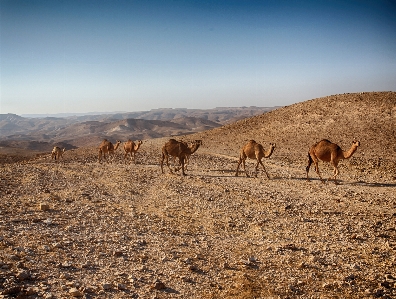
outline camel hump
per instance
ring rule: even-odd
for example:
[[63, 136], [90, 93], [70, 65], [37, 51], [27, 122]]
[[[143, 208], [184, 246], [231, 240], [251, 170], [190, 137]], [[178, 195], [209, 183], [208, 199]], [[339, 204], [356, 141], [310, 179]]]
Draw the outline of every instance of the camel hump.
[[333, 143], [327, 139], [323, 139], [319, 142]]
[[327, 146], [333, 144], [332, 142], [327, 139], [323, 139], [319, 141], [313, 145], [313, 147], [320, 146], [318, 145], [323, 146], [325, 143]]

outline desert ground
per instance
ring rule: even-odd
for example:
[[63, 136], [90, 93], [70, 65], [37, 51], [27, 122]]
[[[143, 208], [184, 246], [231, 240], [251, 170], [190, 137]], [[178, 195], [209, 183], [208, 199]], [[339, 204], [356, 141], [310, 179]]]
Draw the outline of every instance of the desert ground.
[[[296, 104], [212, 130], [175, 138], [188, 141], [202, 140], [202, 145], [191, 157], [184, 177], [179, 171], [172, 174], [166, 166], [161, 174], [161, 148], [169, 138], [145, 139], [136, 156], [136, 165], [123, 158], [122, 148], [117, 149], [111, 161], [98, 163], [98, 147], [83, 147], [65, 152], [60, 162], [52, 160], [50, 152], [27, 158], [3, 158], [0, 170], [0, 298], [11, 298], [282, 298], [396, 298], [396, 92], [337, 95]], [[323, 138], [333, 140], [346, 152], [356, 137], [362, 144], [350, 159], [340, 161], [339, 185], [331, 181], [321, 182], [312, 166], [309, 174], [311, 181], [306, 180], [307, 153], [311, 145]], [[257, 176], [246, 177], [244, 169], [235, 177], [240, 148], [253, 138], [267, 149], [271, 141], [277, 145], [271, 157], [262, 159], [270, 178], [260, 168]], [[334, 170], [328, 163], [320, 162], [319, 169], [326, 180]], [[254, 171], [255, 161], [248, 159], [246, 164], [248, 175]]]

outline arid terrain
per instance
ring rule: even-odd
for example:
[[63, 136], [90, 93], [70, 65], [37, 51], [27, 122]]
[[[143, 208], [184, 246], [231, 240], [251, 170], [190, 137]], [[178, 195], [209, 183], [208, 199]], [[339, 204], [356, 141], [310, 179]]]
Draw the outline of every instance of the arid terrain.
[[68, 150], [83, 146], [94, 146], [106, 138], [121, 140], [134, 139], [148, 139], [189, 134], [208, 130], [249, 117], [271, 111], [277, 107], [220, 107], [206, 110], [178, 108], [174, 109], [165, 108], [153, 109], [149, 111], [82, 115], [33, 115], [21, 116], [13, 114], [0, 114], [0, 154], [8, 149], [12, 153], [17, 148], [20, 154], [24, 154], [21, 150], [26, 149], [32, 154], [50, 150], [55, 146], [63, 147]]
[[[396, 92], [368, 92], [337, 95], [302, 102], [238, 121], [213, 129], [175, 138], [187, 141], [202, 140], [202, 146], [191, 156], [185, 176], [178, 172], [171, 174], [168, 168], [160, 169], [161, 149], [169, 137], [145, 139], [136, 155], [136, 165], [123, 158], [122, 144], [117, 150], [111, 162], [98, 163], [98, 146], [84, 146], [66, 151], [59, 163], [52, 160], [49, 152], [30, 157], [14, 154], [3, 154], [0, 175], [0, 298], [208, 298], [396, 298]], [[338, 186], [331, 181], [320, 182], [312, 164], [309, 174], [311, 181], [306, 180], [307, 155], [310, 147], [321, 139], [330, 139], [347, 152], [354, 140], [360, 140], [360, 145], [352, 157], [339, 163]], [[271, 142], [277, 144], [273, 155], [262, 160], [271, 179], [260, 168], [257, 176], [246, 177], [242, 170], [237, 178], [235, 172], [241, 147], [252, 138], [268, 149]], [[330, 177], [334, 169], [327, 163], [319, 162], [319, 168], [324, 178]], [[255, 161], [247, 159], [247, 173], [253, 173]]]

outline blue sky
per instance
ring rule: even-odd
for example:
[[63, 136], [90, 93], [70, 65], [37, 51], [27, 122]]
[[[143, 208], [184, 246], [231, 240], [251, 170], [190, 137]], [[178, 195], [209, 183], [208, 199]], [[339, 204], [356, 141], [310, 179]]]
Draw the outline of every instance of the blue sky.
[[396, 0], [358, 1], [241, 1], [158, 1], [60, 0], [40, 1], [0, 0], [0, 113], [37, 114], [131, 111], [140, 111], [158, 108], [185, 108], [208, 109], [218, 107], [263, 106], [282, 106], [323, 96], [349, 92], [396, 90]]

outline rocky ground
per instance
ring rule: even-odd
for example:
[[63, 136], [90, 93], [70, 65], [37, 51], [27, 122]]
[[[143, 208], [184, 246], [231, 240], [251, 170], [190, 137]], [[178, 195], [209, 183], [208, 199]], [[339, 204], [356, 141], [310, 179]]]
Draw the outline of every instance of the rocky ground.
[[[161, 148], [167, 139], [145, 139], [137, 155], [137, 165], [124, 162], [119, 149], [113, 163], [97, 163], [97, 147], [83, 147], [65, 152], [63, 161], [56, 163], [50, 157], [51, 147], [45, 154], [0, 149], [0, 298], [66, 298], [73, 297], [96, 298], [258, 298], [267, 299], [282, 298], [396, 298], [396, 92], [371, 92], [331, 96], [299, 103], [211, 130], [184, 136], [185, 140], [201, 139], [204, 143], [191, 158], [185, 178], [178, 174], [161, 173], [159, 164]], [[310, 174], [312, 181], [306, 182], [307, 151], [311, 145], [323, 138], [330, 139], [347, 151], [355, 137], [362, 143], [352, 158], [340, 162], [339, 186], [331, 182], [321, 183], [312, 167]], [[239, 150], [251, 138], [267, 147], [270, 141], [277, 145], [272, 156], [264, 161], [271, 180], [261, 170], [257, 177], [235, 176]], [[327, 178], [332, 174], [331, 166], [320, 162], [321, 174]], [[249, 160], [247, 166], [250, 173], [253, 169], [254, 162]]]
[[[2, 164], [0, 170], [0, 298], [66, 298], [70, 297], [101, 298], [396, 298], [396, 181], [393, 172], [385, 173], [380, 165], [363, 163], [358, 157], [340, 163], [340, 184], [321, 183], [312, 168], [310, 183], [305, 180], [306, 153], [301, 155], [301, 159], [291, 160], [275, 151], [272, 157], [264, 160], [270, 181], [261, 170], [257, 177], [235, 176], [238, 152], [225, 153], [222, 149], [203, 145], [191, 158], [185, 178], [178, 174], [161, 173], [159, 164], [162, 139], [144, 140], [137, 157], [137, 165], [126, 163], [119, 156], [111, 163], [98, 164], [95, 149], [85, 148], [65, 152], [63, 161], [56, 163], [47, 155], [28, 160]], [[323, 177], [328, 177], [333, 171], [327, 164], [320, 163]], [[254, 164], [251, 159], [246, 165], [251, 172]]]

